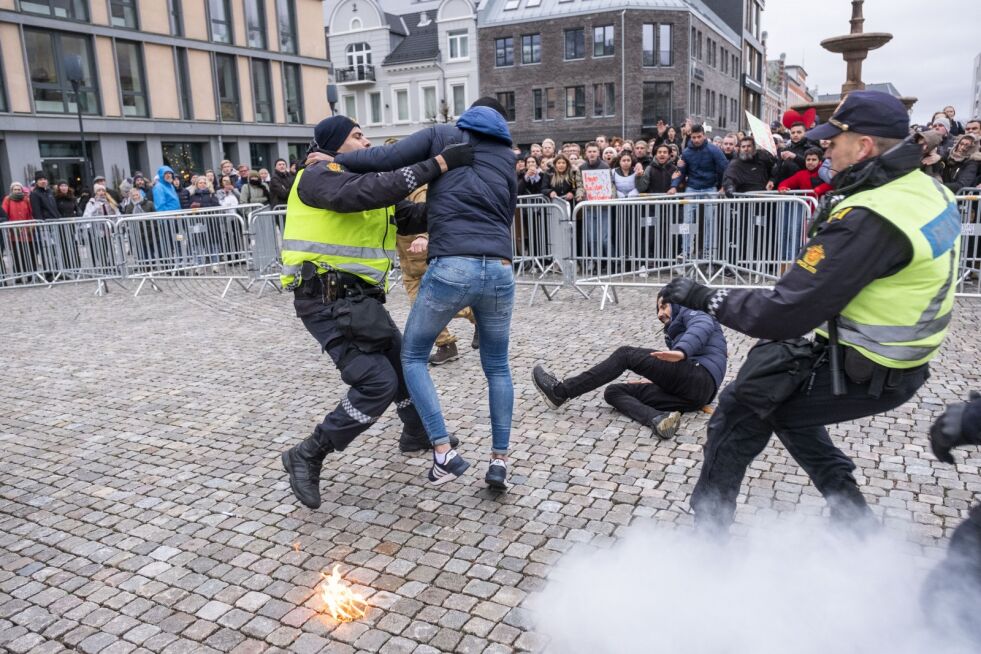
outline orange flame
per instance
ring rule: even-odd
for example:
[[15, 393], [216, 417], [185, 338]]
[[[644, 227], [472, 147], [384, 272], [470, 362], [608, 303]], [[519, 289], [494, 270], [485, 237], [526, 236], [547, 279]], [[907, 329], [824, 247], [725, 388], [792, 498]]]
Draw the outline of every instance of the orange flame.
[[341, 578], [339, 571], [339, 565], [335, 565], [331, 574], [322, 571], [323, 581], [321, 585], [321, 594], [326, 606], [326, 611], [336, 620], [340, 622], [350, 622], [361, 618], [365, 616], [368, 604], [364, 598], [350, 589]]

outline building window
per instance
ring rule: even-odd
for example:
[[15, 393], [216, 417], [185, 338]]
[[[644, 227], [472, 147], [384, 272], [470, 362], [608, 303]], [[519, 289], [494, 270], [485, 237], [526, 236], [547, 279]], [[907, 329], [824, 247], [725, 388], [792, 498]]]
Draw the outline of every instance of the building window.
[[516, 120], [515, 94], [512, 90], [507, 92], [499, 92], [496, 94], [496, 98], [500, 104], [504, 107], [507, 121], [512, 122]]
[[303, 124], [304, 120], [302, 105], [302, 90], [300, 66], [296, 64], [283, 63], [283, 73], [285, 90], [286, 122], [289, 124]]
[[367, 66], [372, 65], [372, 52], [369, 44], [363, 42], [349, 44], [346, 49], [346, 53], [347, 65], [349, 69], [357, 74], [356, 79], [365, 79], [364, 74]]
[[495, 66], [498, 67], [510, 66], [514, 64], [513, 55], [513, 37], [500, 38], [495, 39]]
[[643, 24], [643, 66], [672, 66], [672, 24]]
[[272, 168], [272, 144], [268, 143], [262, 143], [252, 142], [250, 145], [250, 161], [253, 169], [258, 170], [262, 168]]
[[594, 84], [594, 116], [614, 116], [616, 113], [615, 107], [616, 103], [615, 84], [610, 82], [606, 83]]
[[352, 95], [344, 95], [342, 101], [343, 111], [344, 115], [356, 121], [357, 117], [356, 96]]
[[535, 64], [541, 62], [541, 34], [522, 35], [522, 64]]
[[544, 120], [545, 111], [544, 106], [544, 94], [542, 89], [533, 89], [533, 115], [532, 117], [533, 121], [540, 121]]
[[606, 26], [594, 27], [593, 50], [593, 56], [598, 57], [611, 56], [615, 54], [614, 35], [614, 28], [611, 24]]
[[208, 0], [209, 17], [211, 38], [212, 41], [229, 44], [233, 42], [231, 15], [229, 0]]
[[723, 74], [728, 74], [728, 67], [729, 57], [728, 52], [726, 52], [724, 48], [721, 48], [721, 67], [720, 69]]
[[654, 127], [660, 119], [669, 125], [674, 123], [672, 112], [672, 82], [643, 82], [642, 111], [642, 123], [644, 127]]
[[147, 99], [143, 60], [141, 49], [138, 43], [123, 41], [116, 41], [116, 52], [118, 67], [119, 82], [122, 93], [123, 115], [128, 116], [148, 116]]
[[163, 164], [170, 166], [186, 183], [193, 173], [204, 173], [203, 143], [171, 142], [161, 142]]
[[703, 58], [703, 35], [701, 31], [698, 31], [697, 46], [697, 59], [701, 61]]
[[276, 0], [276, 4], [278, 27], [279, 49], [281, 52], [293, 54], [297, 54], [297, 46], [296, 25], [294, 2], [291, 0]]
[[584, 28], [577, 28], [575, 29], [568, 29], [564, 31], [565, 41], [565, 47], [564, 56], [565, 60], [569, 60], [584, 59], [585, 53]]
[[578, 118], [585, 117], [585, 86], [576, 86], [574, 87], [566, 87], [566, 118]]
[[215, 54], [215, 64], [221, 121], [240, 121], [239, 104], [239, 91], [237, 73], [236, 59], [233, 55]]
[[299, 143], [297, 142], [287, 143], [287, 147], [289, 163], [295, 163], [304, 159], [308, 150], [309, 145], [307, 142]]
[[691, 27], [690, 46], [690, 57], [695, 58], [697, 54], [697, 32], [695, 27]]
[[409, 93], [407, 88], [399, 88], [393, 90], [394, 101], [396, 118], [394, 122], [401, 123], [410, 122], [409, 97]]
[[272, 99], [270, 65], [269, 61], [260, 59], [252, 59], [252, 83], [256, 122], [265, 123], [275, 122]]
[[191, 88], [187, 50], [184, 48], [176, 48], [176, 71], [178, 88], [177, 88], [181, 111], [181, 118], [187, 120], [193, 119], [192, 92]]
[[453, 105], [452, 109], [453, 115], [458, 116], [465, 112], [467, 107], [466, 88], [466, 84], [456, 84], [451, 86], [451, 94]]
[[544, 119], [545, 121], [554, 120], [556, 114], [557, 90], [551, 87], [545, 89], [545, 104]]
[[30, 68], [30, 74], [35, 108], [38, 113], [66, 113], [73, 114], [77, 112], [76, 98], [64, 68], [65, 56], [76, 56], [80, 57], [83, 80], [79, 88], [79, 101], [84, 114], [99, 114], [98, 91], [93, 73], [94, 64], [91, 40], [85, 37], [44, 30], [24, 29], [25, 49]]
[[369, 104], [369, 124], [379, 124], [383, 123], [383, 119], [381, 95], [381, 92], [372, 92], [368, 94]]
[[53, 16], [60, 18], [67, 18], [82, 21], [88, 21], [87, 5], [85, 0], [21, 0], [20, 5], [21, 10], [28, 13], [33, 13]]
[[[0, 112], [5, 112], [9, 111], [5, 87], [5, 83], [3, 71], [3, 62], [1, 57], [0, 60]], [[0, 188], [3, 188], [1, 184]]]
[[421, 96], [421, 113], [423, 121], [436, 122], [438, 113], [437, 102], [437, 91], [435, 86], [420, 86]]
[[448, 32], [448, 38], [449, 60], [452, 61], [465, 60], [469, 59], [469, 35], [468, 30], [457, 30]]
[[182, 0], [168, 0], [168, 12], [171, 34], [175, 36], [184, 36], [182, 12]]
[[247, 40], [249, 47], [266, 50], [267, 46], [265, 4], [264, 0], [245, 0], [245, 19]]
[[113, 26], [134, 29], [138, 29], [138, 24], [136, 4], [135, 0], [110, 0], [110, 21]]
[[738, 104], [736, 98], [732, 98], [730, 101], [730, 120], [737, 124], [738, 124]]

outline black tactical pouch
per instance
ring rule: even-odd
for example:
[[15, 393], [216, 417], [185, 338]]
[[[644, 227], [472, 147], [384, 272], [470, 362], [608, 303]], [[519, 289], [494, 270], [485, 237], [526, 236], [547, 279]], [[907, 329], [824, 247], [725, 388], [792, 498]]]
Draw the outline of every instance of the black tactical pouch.
[[391, 348], [398, 331], [390, 316], [380, 301], [363, 293], [348, 291], [344, 297], [330, 303], [332, 315], [338, 328], [349, 343], [364, 353], [384, 352]]
[[734, 382], [735, 395], [740, 402], [748, 407], [762, 419], [766, 419], [784, 402], [811, 380], [815, 372], [825, 361], [826, 349], [824, 344], [801, 338], [776, 341], [760, 340], [750, 351]]

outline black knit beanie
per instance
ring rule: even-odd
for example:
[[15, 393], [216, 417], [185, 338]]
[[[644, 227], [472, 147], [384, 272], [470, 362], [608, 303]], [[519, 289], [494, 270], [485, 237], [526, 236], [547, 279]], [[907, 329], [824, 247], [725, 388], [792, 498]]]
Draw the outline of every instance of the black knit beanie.
[[337, 115], [322, 120], [315, 128], [313, 141], [310, 149], [320, 149], [333, 156], [348, 137], [353, 129], [360, 126], [346, 116]]

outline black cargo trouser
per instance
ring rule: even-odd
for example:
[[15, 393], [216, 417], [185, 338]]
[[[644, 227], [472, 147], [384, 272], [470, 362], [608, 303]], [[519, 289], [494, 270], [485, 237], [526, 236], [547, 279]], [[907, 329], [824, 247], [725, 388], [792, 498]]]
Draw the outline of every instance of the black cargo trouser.
[[711, 401], [716, 391], [716, 384], [712, 376], [704, 367], [693, 361], [670, 362], [662, 361], [652, 356], [652, 349], [623, 346], [616, 349], [607, 359], [578, 375], [563, 380], [560, 391], [570, 398], [579, 396], [596, 389], [616, 379], [628, 370], [647, 378], [651, 383], [632, 383], [612, 384], [605, 389], [604, 398], [610, 405], [631, 418], [649, 426], [654, 418], [668, 411], [697, 411]]
[[387, 351], [367, 354], [360, 351], [342, 335], [331, 313], [330, 305], [320, 301], [296, 298], [293, 303], [305, 327], [329, 355], [341, 373], [341, 379], [350, 386], [346, 396], [324, 419], [315, 429], [313, 435], [322, 447], [330, 446], [334, 451], [342, 451], [361, 433], [369, 428], [384, 412], [390, 404], [395, 403], [398, 415], [408, 432], [425, 436], [425, 430], [407, 391], [401, 365], [401, 336], [396, 329], [393, 344]]
[[886, 412], [903, 404], [912, 397], [929, 376], [927, 365], [901, 373], [894, 387], [883, 389], [879, 398], [869, 394], [870, 383], [856, 383], [846, 378], [846, 395], [832, 395], [830, 367], [822, 364], [816, 371], [813, 385], [808, 394], [806, 385], [778, 407], [765, 421], [737, 399], [735, 381], [721, 392], [718, 407], [709, 423], [701, 472], [691, 499], [697, 526], [708, 531], [724, 531], [733, 521], [737, 498], [747, 467], [764, 449], [774, 433], [828, 501], [833, 519], [844, 523], [869, 519], [870, 512], [852, 474], [856, 464], [831, 442], [825, 426]]

